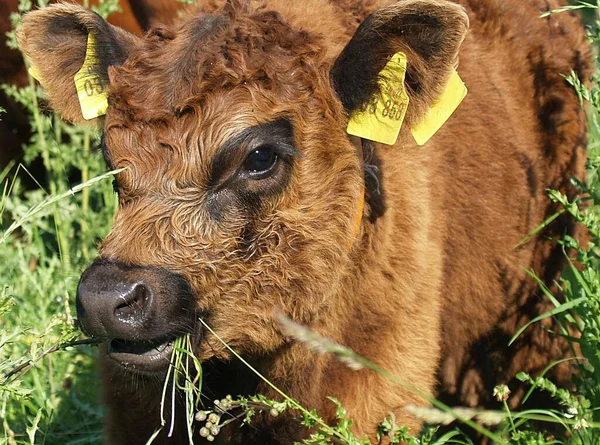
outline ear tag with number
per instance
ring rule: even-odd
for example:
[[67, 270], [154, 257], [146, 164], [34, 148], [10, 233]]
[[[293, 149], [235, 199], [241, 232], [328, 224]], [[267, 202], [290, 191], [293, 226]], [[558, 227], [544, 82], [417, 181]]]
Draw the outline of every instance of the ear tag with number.
[[444, 124], [450, 117], [458, 107], [467, 94], [467, 89], [457, 72], [453, 69], [447, 85], [442, 95], [434, 105], [429, 110], [421, 122], [414, 127], [411, 131], [418, 145], [424, 145]]
[[361, 108], [353, 112], [348, 123], [347, 132], [352, 135], [389, 145], [395, 144], [409, 104], [409, 98], [406, 92], [404, 83], [407, 66], [406, 54], [399, 52], [392, 57], [379, 74], [379, 79], [380, 92], [372, 97], [370, 101]]
[[74, 77], [75, 84], [82, 112], [84, 119], [89, 120], [105, 114], [108, 107], [107, 96], [107, 82], [99, 73], [99, 62], [96, 52], [96, 39], [91, 31], [88, 35], [87, 46], [85, 59], [81, 68]]

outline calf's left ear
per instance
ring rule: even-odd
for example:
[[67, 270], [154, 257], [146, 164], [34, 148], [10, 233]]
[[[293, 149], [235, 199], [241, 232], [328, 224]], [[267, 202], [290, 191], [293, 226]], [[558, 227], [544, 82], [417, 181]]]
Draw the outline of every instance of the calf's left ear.
[[380, 83], [379, 74], [394, 54], [401, 52], [406, 55], [407, 63], [405, 86], [410, 101], [405, 120], [409, 127], [419, 121], [442, 94], [456, 62], [460, 45], [464, 39], [469, 25], [469, 21], [465, 11], [461, 6], [446, 0], [401, 0], [391, 5], [380, 8], [365, 19], [334, 63], [331, 73], [332, 83], [344, 107], [349, 114], [368, 103], [373, 96], [380, 93]]
[[[69, 121], [74, 122], [90, 119], [89, 110], [80, 102], [78, 90], [83, 94], [88, 93], [92, 98], [105, 97], [108, 84], [108, 66], [121, 64], [127, 59], [129, 50], [136, 42], [136, 37], [119, 28], [110, 25], [101, 17], [89, 9], [74, 4], [59, 3], [27, 13], [17, 31], [18, 45], [30, 60], [36, 76], [42, 85], [53, 108]], [[83, 67], [86, 60], [85, 73], [86, 77], [82, 79], [80, 88], [76, 89], [75, 76]], [[103, 113], [91, 110], [91, 116], [95, 117]], [[90, 51], [89, 35], [93, 40], [93, 51]], [[92, 108], [97, 104], [92, 103]]]

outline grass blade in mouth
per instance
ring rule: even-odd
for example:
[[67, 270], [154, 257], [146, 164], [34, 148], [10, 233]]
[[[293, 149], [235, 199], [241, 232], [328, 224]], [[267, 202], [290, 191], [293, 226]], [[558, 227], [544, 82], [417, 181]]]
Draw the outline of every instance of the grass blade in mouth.
[[[173, 343], [173, 349], [169, 366], [163, 387], [161, 402], [161, 413], [160, 411], [161, 425], [159, 431], [166, 426], [167, 422], [165, 418], [165, 405], [169, 383], [171, 383], [171, 417], [169, 423], [168, 437], [172, 436], [175, 424], [175, 398], [176, 390], [184, 391], [185, 399], [185, 414], [189, 443], [193, 445], [193, 427], [195, 412], [199, 410], [201, 387], [202, 389], [202, 370], [201, 363], [195, 355], [192, 346], [191, 335], [188, 334], [182, 337], [178, 337]], [[148, 442], [148, 444], [152, 443], [157, 434], [154, 434]]]

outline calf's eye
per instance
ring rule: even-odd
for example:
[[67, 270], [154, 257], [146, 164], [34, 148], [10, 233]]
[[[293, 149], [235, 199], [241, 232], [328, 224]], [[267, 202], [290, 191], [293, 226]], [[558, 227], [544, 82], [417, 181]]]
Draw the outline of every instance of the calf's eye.
[[272, 146], [261, 146], [250, 152], [245, 161], [244, 166], [244, 170], [253, 176], [260, 176], [270, 172], [276, 164], [278, 157]]

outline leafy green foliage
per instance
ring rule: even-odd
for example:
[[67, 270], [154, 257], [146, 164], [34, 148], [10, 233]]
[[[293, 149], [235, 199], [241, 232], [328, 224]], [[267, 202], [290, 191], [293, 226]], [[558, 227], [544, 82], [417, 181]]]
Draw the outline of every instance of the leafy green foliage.
[[[80, 273], [95, 256], [97, 243], [108, 232], [116, 206], [116, 200], [102, 156], [92, 149], [98, 136], [88, 128], [69, 126], [54, 116], [40, 113], [39, 106], [44, 100], [41, 90], [32, 80], [29, 87], [18, 90], [11, 86], [1, 86], [4, 90], [31, 112], [33, 130], [32, 142], [24, 148], [24, 164], [12, 165], [0, 175], [3, 191], [0, 203], [0, 257], [3, 263], [0, 271], [0, 420], [3, 426], [0, 443], [92, 444], [101, 442], [101, 427], [102, 410], [97, 401], [98, 378], [93, 361], [95, 350], [86, 344], [77, 344], [81, 333], [76, 329], [72, 313], [74, 306], [74, 294]], [[32, 181], [27, 165], [40, 161], [44, 168]], [[33, 5], [22, 2], [21, 7], [27, 9]], [[37, 184], [32, 190], [25, 182]]]

